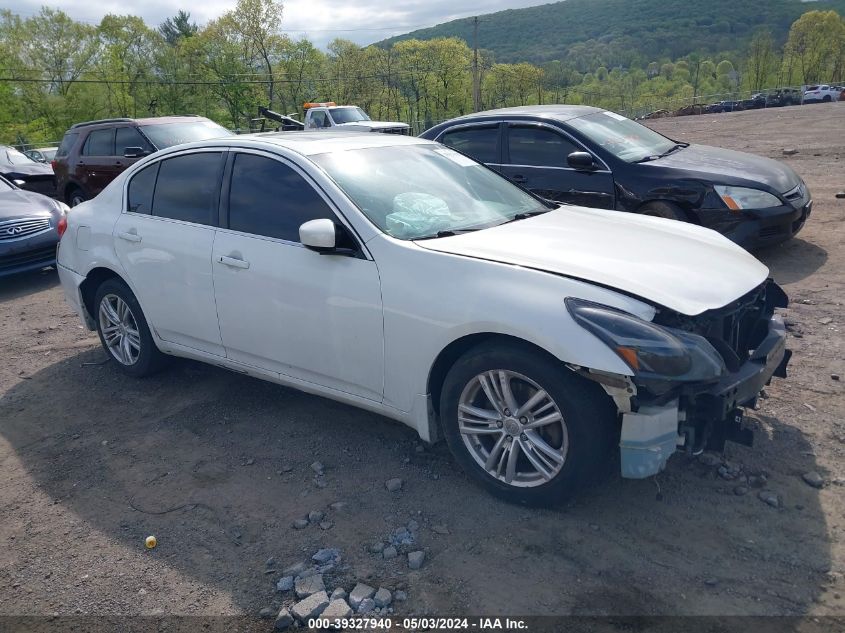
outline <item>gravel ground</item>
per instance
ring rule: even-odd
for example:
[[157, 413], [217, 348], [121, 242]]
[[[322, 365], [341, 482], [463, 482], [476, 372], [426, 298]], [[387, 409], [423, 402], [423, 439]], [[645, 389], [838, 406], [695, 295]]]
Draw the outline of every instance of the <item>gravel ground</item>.
[[[0, 615], [244, 615], [254, 618], [255, 630], [270, 630], [273, 621], [258, 620], [292, 601], [292, 593], [275, 590], [286, 566], [308, 561], [319, 548], [338, 548], [340, 560], [323, 574], [327, 593], [361, 583], [407, 593], [407, 600], [391, 604], [396, 615], [409, 614], [723, 614], [843, 615], [843, 502], [845, 430], [843, 384], [833, 376], [845, 374], [842, 303], [845, 296], [845, 201], [834, 198], [845, 186], [845, 103], [653, 121], [649, 124], [675, 138], [753, 152], [787, 161], [805, 178], [815, 198], [814, 214], [801, 234], [783, 246], [757, 253], [792, 297], [788, 317], [794, 354], [789, 380], [775, 380], [751, 418], [760, 429], [753, 450], [729, 444], [725, 455], [696, 461], [679, 454], [656, 480], [625, 481], [613, 476], [564, 508], [532, 511], [500, 502], [470, 483], [456, 468], [443, 445], [423, 448], [409, 429], [375, 415], [201, 364], [180, 361], [163, 374], [142, 381], [123, 377], [108, 365], [95, 337], [81, 328], [63, 299], [53, 271], [0, 280], [0, 515]], [[425, 552], [420, 569], [409, 569], [408, 552]], [[145, 549], [146, 536], [156, 535], [157, 548]], [[373, 553], [378, 543], [396, 557]]]

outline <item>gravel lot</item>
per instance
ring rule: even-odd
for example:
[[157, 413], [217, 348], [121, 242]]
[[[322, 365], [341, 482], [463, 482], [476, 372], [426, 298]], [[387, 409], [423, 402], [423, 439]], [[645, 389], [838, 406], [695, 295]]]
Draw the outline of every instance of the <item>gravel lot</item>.
[[[814, 214], [801, 234], [783, 246], [757, 253], [791, 297], [788, 319], [794, 353], [789, 380], [775, 380], [752, 417], [759, 429], [753, 450], [729, 444], [722, 465], [676, 456], [665, 474], [646, 481], [623, 481], [614, 475], [569, 506], [554, 510], [530, 510], [501, 503], [470, 483], [455, 467], [444, 446], [422, 447], [409, 429], [375, 415], [205, 365], [180, 361], [163, 374], [139, 382], [112, 371], [95, 337], [83, 330], [64, 301], [53, 271], [0, 280], [0, 614], [243, 615], [254, 617], [254, 630], [271, 630], [273, 621], [257, 620], [262, 609], [276, 610], [293, 599], [275, 588], [284, 568], [308, 560], [321, 547], [339, 548], [341, 561], [324, 575], [326, 587], [351, 591], [356, 582], [407, 592], [407, 601], [392, 604], [396, 614], [639, 614], [845, 614], [843, 541], [845, 418], [844, 374], [845, 202], [834, 195], [845, 188], [845, 103], [652, 121], [649, 125], [677, 139], [744, 150], [788, 161], [806, 180], [815, 198]], [[404, 525], [413, 544], [400, 544], [395, 559], [369, 551]], [[407, 552], [425, 551], [421, 569], [409, 570]], [[291, 526], [314, 510], [325, 516], [299, 530]], [[813, 470], [821, 476], [821, 489], [805, 483], [803, 476]], [[401, 477], [402, 488], [390, 492], [385, 482]], [[145, 549], [147, 535], [157, 536], [156, 549]], [[323, 476], [311, 468], [315, 460], [323, 464]]]

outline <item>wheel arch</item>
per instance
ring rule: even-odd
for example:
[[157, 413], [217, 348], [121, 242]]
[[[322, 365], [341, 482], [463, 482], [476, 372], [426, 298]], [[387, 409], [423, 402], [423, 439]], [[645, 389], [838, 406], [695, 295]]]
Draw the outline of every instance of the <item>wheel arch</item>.
[[534, 343], [522, 338], [506, 334], [491, 332], [480, 332], [463, 336], [451, 342], [439, 353], [430, 369], [427, 384], [427, 393], [430, 394], [433, 411], [439, 420], [440, 413], [440, 398], [447, 374], [456, 361], [468, 351], [480, 345], [496, 341], [506, 345], [517, 346], [544, 356], [565, 368], [564, 363], [558, 358], [547, 350]]
[[89, 271], [79, 287], [80, 295], [82, 299], [83, 306], [88, 316], [93, 320], [96, 314], [96, 307], [94, 305], [97, 289], [108, 279], [117, 279], [125, 284], [129, 285], [121, 275], [110, 268], [102, 266], [98, 266]]

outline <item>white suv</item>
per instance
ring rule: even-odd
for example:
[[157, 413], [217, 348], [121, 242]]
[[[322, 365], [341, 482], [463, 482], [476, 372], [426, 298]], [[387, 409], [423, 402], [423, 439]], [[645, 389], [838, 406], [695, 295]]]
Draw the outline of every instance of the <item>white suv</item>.
[[838, 101], [840, 97], [841, 89], [828, 85], [816, 85], [812, 86], [808, 86], [804, 93], [804, 103], [829, 102], [834, 101]]
[[167, 355], [192, 358], [362, 407], [408, 424], [428, 443], [442, 436], [467, 472], [497, 494], [524, 503], [551, 503], [580, 487], [619, 450], [623, 476], [641, 478], [658, 473], [678, 446], [691, 454], [723, 446], [726, 439], [749, 442], [738, 408], [752, 404], [772, 375], [786, 375], [785, 331], [774, 307], [786, 306], [786, 297], [755, 258], [716, 232], [676, 221], [577, 207], [554, 207], [462, 154], [433, 142], [400, 136], [297, 132], [216, 140], [175, 147], [145, 158], [122, 174], [95, 199], [73, 208], [57, 259], [65, 295], [90, 329], [96, 329], [110, 358], [124, 372], [139, 377], [160, 368]]

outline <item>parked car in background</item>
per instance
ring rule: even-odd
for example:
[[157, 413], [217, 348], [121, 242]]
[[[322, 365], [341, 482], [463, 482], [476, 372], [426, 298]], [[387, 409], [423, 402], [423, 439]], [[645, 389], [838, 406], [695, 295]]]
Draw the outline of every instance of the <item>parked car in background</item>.
[[483, 112], [453, 119], [425, 131], [420, 137], [441, 142], [479, 160], [516, 183], [551, 201], [609, 209], [679, 220], [711, 228], [748, 249], [779, 243], [798, 233], [811, 212], [812, 200], [805, 183], [790, 167], [778, 161], [730, 150], [675, 141], [615, 113], [588, 106], [551, 105], [508, 108]]
[[781, 107], [801, 104], [802, 100], [802, 94], [800, 90], [789, 88], [784, 88], [773, 91], [766, 96], [766, 107]]
[[183, 143], [233, 135], [230, 131], [206, 118], [192, 115], [136, 119], [124, 118], [98, 120], [76, 124], [66, 132], [52, 164], [57, 183], [57, 195], [72, 207], [95, 196], [125, 169], [141, 158], [158, 150]]
[[643, 479], [659, 472], [679, 446], [693, 455], [707, 447], [721, 451], [727, 438], [749, 443], [751, 431], [742, 427], [739, 407], [751, 405], [772, 375], [783, 376], [789, 359], [783, 322], [773, 311], [787, 304], [786, 296], [754, 257], [712, 231], [661, 219], [583, 208], [559, 208], [519, 188], [472, 159], [439, 144], [402, 135], [294, 132], [191, 143], [149, 156], [119, 176], [96, 198], [73, 209], [58, 251], [59, 276], [67, 299], [90, 329], [96, 329], [111, 363], [131, 376], [143, 376], [160, 368], [166, 354], [189, 357], [328, 397], [394, 418], [414, 428], [426, 442], [444, 435], [456, 459], [471, 476], [498, 495], [523, 503], [554, 503], [585, 484], [619, 452], [623, 476]]
[[820, 85], [808, 86], [804, 93], [803, 103], [816, 103], [838, 101], [842, 90], [827, 84]]
[[739, 101], [721, 101], [707, 106], [707, 113], [719, 113], [737, 111], [744, 109], [743, 107], [743, 103]]
[[23, 189], [46, 195], [53, 195], [56, 189], [54, 173], [50, 165], [46, 165], [35, 161], [13, 147], [0, 145], [0, 175], [12, 182], [17, 186]]
[[59, 240], [59, 229], [66, 220], [65, 215], [68, 209], [65, 204], [43, 195], [30, 191], [23, 190], [5, 178], [0, 177], [0, 277], [16, 273], [43, 268], [56, 264], [56, 247]]
[[745, 110], [765, 108], [767, 103], [765, 94], [761, 93], [751, 94], [749, 99], [742, 100], [740, 103], [741, 109]]
[[40, 148], [37, 148], [25, 151], [24, 154], [36, 162], [45, 163], [49, 163], [53, 160], [58, 149], [58, 147], [44, 147]]

